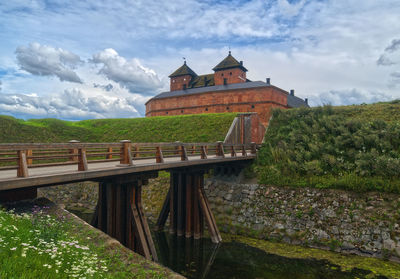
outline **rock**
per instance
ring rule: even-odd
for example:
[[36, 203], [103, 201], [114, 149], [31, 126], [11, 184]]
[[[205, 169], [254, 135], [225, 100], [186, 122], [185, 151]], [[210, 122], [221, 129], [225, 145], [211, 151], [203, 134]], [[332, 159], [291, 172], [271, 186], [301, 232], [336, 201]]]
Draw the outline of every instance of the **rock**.
[[389, 239], [387, 239], [383, 241], [383, 248], [388, 250], [391, 251], [395, 249], [396, 248], [396, 244], [393, 240]]
[[233, 194], [229, 193], [225, 195], [224, 198], [226, 200], [231, 201], [232, 199], [232, 195]]

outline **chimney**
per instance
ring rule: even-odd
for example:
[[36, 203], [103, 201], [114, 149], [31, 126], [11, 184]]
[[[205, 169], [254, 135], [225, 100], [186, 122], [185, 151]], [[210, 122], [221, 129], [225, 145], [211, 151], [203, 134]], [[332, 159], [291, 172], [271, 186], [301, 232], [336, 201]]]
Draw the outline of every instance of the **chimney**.
[[270, 78], [266, 78], [266, 84], [269, 85], [270, 85]]
[[290, 90], [290, 95], [293, 96], [294, 96], [295, 90], [293, 89]]
[[308, 98], [305, 98], [304, 100], [307, 105], [308, 105]]
[[243, 66], [243, 61], [240, 61], [240, 65]]

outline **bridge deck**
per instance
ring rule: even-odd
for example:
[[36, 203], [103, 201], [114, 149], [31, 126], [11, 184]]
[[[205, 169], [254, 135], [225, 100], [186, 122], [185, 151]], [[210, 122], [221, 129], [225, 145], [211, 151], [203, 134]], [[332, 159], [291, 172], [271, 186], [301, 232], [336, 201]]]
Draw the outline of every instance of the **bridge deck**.
[[165, 158], [163, 163], [156, 163], [154, 158], [148, 159], [133, 160], [133, 166], [122, 166], [117, 162], [113, 161], [109, 162], [98, 162], [88, 163], [88, 170], [84, 171], [78, 171], [76, 164], [72, 165], [68, 165], [45, 167], [29, 168], [29, 177], [17, 177], [17, 170], [0, 170], [0, 191], [5, 190], [29, 187], [38, 187], [59, 184], [63, 184], [87, 180], [94, 180], [99, 178], [127, 174], [132, 174], [152, 171], [165, 170], [182, 167], [189, 167], [222, 163], [251, 160], [256, 156], [252, 154], [244, 156], [231, 157], [231, 154], [225, 154], [225, 158], [218, 157], [215, 155], [208, 155], [208, 159], [201, 159], [199, 155], [189, 156], [187, 161], [182, 161], [180, 156]]

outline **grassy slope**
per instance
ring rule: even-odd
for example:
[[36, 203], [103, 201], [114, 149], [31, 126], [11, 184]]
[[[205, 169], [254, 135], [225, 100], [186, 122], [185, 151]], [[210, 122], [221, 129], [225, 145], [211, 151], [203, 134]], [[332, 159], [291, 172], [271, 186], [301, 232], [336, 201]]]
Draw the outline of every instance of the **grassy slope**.
[[55, 119], [38, 119], [25, 121], [6, 116], [0, 116], [0, 143], [23, 142], [65, 142], [73, 139], [85, 142], [114, 142], [125, 139], [131, 140], [134, 142], [170, 142], [174, 141], [191, 142], [211, 142], [223, 140], [236, 114], [232, 113], [214, 114], [190, 115], [161, 117], [123, 119], [112, 119], [90, 120], [75, 122], [64, 121]]
[[265, 143], [259, 154], [259, 159], [255, 167], [261, 183], [280, 185], [303, 186], [311, 186], [323, 188], [341, 188], [362, 191], [376, 190], [390, 192], [400, 193], [400, 102], [366, 105], [335, 107], [330, 106], [305, 109], [297, 109], [275, 112], [265, 137]]

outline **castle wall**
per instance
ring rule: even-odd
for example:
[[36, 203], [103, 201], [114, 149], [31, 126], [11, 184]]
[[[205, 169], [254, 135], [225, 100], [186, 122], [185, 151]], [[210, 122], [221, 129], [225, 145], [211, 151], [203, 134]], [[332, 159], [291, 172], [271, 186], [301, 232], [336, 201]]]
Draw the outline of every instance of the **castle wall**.
[[260, 87], [258, 88], [253, 88], [202, 93], [203, 94], [191, 94], [174, 97], [155, 99], [150, 100], [146, 105], [146, 116], [155, 116], [178, 115], [188, 114], [211, 113], [234, 112], [257, 112], [263, 125], [267, 126], [271, 113], [272, 108], [287, 108], [287, 94], [274, 87]]

